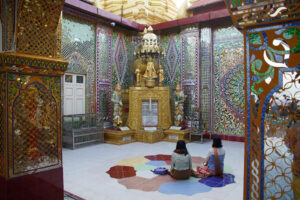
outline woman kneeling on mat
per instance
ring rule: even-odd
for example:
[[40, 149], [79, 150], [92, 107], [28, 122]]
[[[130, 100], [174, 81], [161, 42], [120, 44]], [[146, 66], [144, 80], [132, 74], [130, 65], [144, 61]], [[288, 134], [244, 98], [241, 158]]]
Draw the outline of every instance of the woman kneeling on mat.
[[184, 140], [181, 140], [177, 141], [176, 149], [174, 151], [171, 158], [172, 159], [170, 173], [171, 176], [176, 179], [188, 179], [192, 174], [192, 160], [190, 155], [187, 150], [185, 141]]
[[223, 177], [224, 161], [225, 155], [225, 151], [222, 147], [222, 143], [221, 138], [217, 137], [214, 137], [213, 140], [212, 148], [209, 151], [203, 166], [199, 167], [197, 167], [197, 176], [202, 178], [214, 175], [214, 176]]

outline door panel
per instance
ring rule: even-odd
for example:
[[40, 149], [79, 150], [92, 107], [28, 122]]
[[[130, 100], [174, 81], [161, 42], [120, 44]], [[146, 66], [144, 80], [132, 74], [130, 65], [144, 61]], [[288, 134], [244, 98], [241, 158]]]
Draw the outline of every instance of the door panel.
[[66, 74], [64, 80], [65, 81], [64, 86], [64, 114], [66, 115], [81, 114], [85, 114], [85, 76], [83, 75]]

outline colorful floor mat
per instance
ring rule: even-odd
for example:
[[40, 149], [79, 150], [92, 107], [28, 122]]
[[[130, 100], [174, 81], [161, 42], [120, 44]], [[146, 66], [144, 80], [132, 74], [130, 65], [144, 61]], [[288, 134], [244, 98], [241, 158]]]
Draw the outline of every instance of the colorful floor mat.
[[217, 177], [213, 176], [205, 178], [199, 180], [199, 182], [204, 184], [210, 187], [224, 187], [224, 186], [235, 182], [234, 181], [235, 176], [231, 174], [224, 174], [222, 178]]
[[[117, 178], [119, 183], [123, 185], [128, 189], [135, 189], [143, 191], [158, 191], [165, 194], [180, 194], [190, 196], [199, 193], [203, 193], [208, 192], [214, 187], [223, 187], [228, 184], [234, 183], [234, 175], [230, 174], [232, 171], [228, 165], [223, 168], [225, 173], [223, 178], [212, 177], [204, 178], [200, 179], [200, 178], [191, 177], [186, 180], [176, 180], [168, 175], [159, 175], [155, 174], [151, 171], [158, 167], [164, 167], [170, 169], [171, 159], [171, 155], [165, 155], [159, 154], [157, 155], [150, 155], [142, 157], [124, 159], [118, 162], [116, 166], [111, 167], [107, 172], [112, 178]], [[200, 157], [192, 157], [193, 169], [200, 165], [204, 162], [204, 159]]]

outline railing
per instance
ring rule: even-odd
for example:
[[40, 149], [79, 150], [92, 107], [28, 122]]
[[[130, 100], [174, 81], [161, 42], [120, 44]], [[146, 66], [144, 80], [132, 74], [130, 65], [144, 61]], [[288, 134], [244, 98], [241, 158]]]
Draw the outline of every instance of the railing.
[[62, 118], [62, 126], [63, 146], [65, 147], [75, 149], [76, 146], [95, 142], [103, 142], [103, 122], [97, 114], [93, 113], [89, 113], [87, 114], [65, 115]]
[[[190, 133], [189, 134], [189, 139], [190, 143], [192, 141], [192, 137], [193, 135], [198, 136], [200, 136], [201, 142], [202, 144], [203, 142], [203, 137], [205, 133], [204, 132], [205, 128], [204, 130], [204, 125], [201, 119], [195, 118], [190, 117], [190, 118], [185, 119], [188, 120], [188, 124], [191, 129]], [[206, 134], [209, 134], [209, 139], [211, 139], [211, 132], [210, 130], [206, 130]]]

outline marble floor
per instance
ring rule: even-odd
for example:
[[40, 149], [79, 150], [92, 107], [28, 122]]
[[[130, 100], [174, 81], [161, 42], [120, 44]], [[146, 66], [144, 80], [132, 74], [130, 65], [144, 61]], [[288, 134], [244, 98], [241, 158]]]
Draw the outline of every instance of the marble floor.
[[[238, 142], [223, 141], [223, 146], [226, 152], [225, 161], [225, 166], [231, 175], [235, 176], [235, 183], [227, 185], [223, 187], [214, 187], [205, 192], [190, 195], [161, 193], [160, 191], [145, 191], [134, 189], [128, 189], [123, 185], [119, 183], [119, 179], [111, 178], [107, 171], [123, 159], [127, 159], [139, 157], [143, 157], [147, 155], [166, 154], [171, 154], [175, 147], [176, 143], [164, 142], [159, 142], [154, 144], [142, 143], [138, 142], [119, 146], [107, 144], [100, 144], [79, 148], [75, 150], [63, 149], [64, 184], [65, 190], [87, 200], [154, 200], [165, 200], [169, 199], [176, 200], [190, 200], [194, 199], [209, 200], [239, 200], [243, 199], [243, 183], [244, 161], [244, 143]], [[187, 144], [187, 148], [192, 156], [206, 158], [207, 149], [211, 146], [211, 141], [206, 141], [202, 143], [196, 141], [191, 143]], [[190, 186], [181, 185], [177, 187], [188, 187]]]

